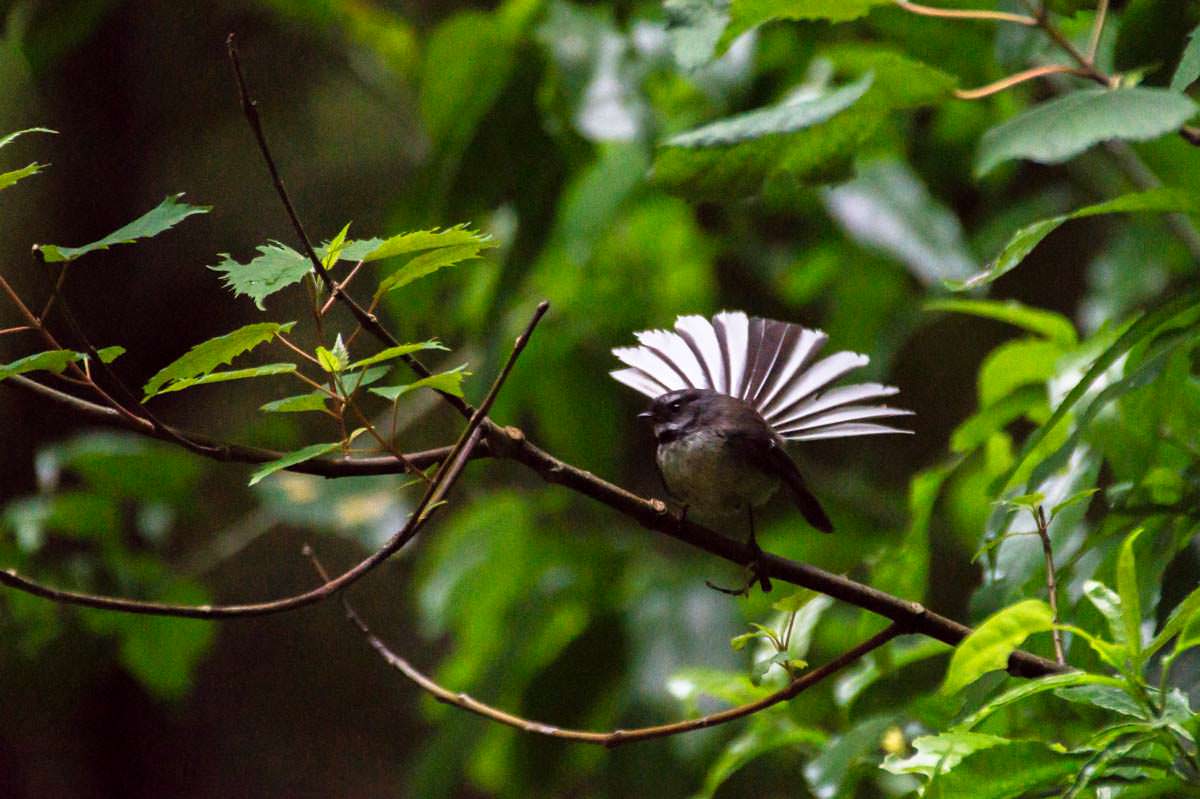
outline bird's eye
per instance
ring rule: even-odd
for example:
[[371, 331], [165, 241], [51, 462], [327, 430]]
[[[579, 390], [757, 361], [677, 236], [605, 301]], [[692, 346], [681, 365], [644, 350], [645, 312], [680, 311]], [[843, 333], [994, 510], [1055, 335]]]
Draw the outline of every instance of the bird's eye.
[[676, 412], [680, 410], [683, 404], [681, 400], [675, 400], [670, 403], [668, 407], [672, 412]]

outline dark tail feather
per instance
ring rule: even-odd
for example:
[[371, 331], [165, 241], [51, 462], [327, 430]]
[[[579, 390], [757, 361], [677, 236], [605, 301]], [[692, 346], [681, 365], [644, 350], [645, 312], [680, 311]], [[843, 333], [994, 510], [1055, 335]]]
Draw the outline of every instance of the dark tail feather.
[[833, 532], [833, 525], [817, 499], [807, 488], [798, 472], [785, 478], [795, 503], [807, 522], [812, 526], [822, 532], [827, 533]]

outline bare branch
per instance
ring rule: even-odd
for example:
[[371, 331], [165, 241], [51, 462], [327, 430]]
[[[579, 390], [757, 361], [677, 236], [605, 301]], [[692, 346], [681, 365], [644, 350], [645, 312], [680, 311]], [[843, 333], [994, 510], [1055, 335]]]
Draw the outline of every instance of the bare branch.
[[1026, 15], [987, 10], [963, 9], [950, 9], [926, 6], [904, 0], [895, 0], [897, 6], [912, 13], [925, 16], [944, 18], [999, 22], [1007, 22], [1032, 27], [1038, 24], [1037, 19]]
[[1080, 68], [1056, 64], [1037, 67], [1022, 71], [976, 89], [953, 91], [956, 98], [967, 100], [979, 99], [992, 95], [1033, 79], [1055, 74], [1072, 74], [1077, 76], [1088, 77]]
[[1086, 57], [1089, 62], [1094, 64], [1096, 55], [1104, 28], [1109, 4], [1108, 0], [1099, 0], [1086, 54]]
[[[892, 624], [876, 635], [819, 667], [797, 677], [780, 690], [755, 701], [697, 718], [667, 724], [602, 732], [565, 728], [517, 716], [476, 699], [465, 693], [449, 690], [419, 670], [375, 635], [342, 593], [338, 595], [346, 616], [384, 661], [437, 700], [498, 723], [526, 732], [571, 742], [594, 744], [610, 748], [630, 743], [671, 736], [716, 726], [749, 716], [792, 698], [903, 633], [899, 624]], [[324, 582], [328, 583], [328, 575], [310, 546], [306, 545], [303, 552]]]
[[1066, 661], [1062, 638], [1062, 632], [1059, 628], [1060, 619], [1058, 609], [1056, 576], [1051, 542], [1048, 530], [1048, 521], [1043, 507], [1039, 504], [1032, 511], [1038, 534], [1041, 541], [1046, 565], [1048, 597], [1054, 625], [1052, 632], [1052, 636], [1057, 664], [1065, 667]]

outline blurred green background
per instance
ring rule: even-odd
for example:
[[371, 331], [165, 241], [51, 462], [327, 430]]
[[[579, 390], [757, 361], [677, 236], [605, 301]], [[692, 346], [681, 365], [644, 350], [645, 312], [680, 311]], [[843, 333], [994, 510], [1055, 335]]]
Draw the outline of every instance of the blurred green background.
[[[979, 178], [972, 171], [981, 133], [1055, 89], [1045, 83], [975, 102], [950, 100], [950, 86], [978, 86], [1029, 63], [1045, 45], [1031, 32], [918, 17], [882, 3], [852, 22], [783, 21], [749, 31], [712, 59], [712, 3], [507, 0], [499, 5], [351, 0], [0, 2], [0, 133], [44, 125], [59, 135], [29, 135], [2, 151], [6, 170], [36, 159], [53, 167], [0, 196], [0, 270], [25, 297], [44, 298], [50, 283], [28, 255], [32, 242], [92, 242], [176, 192], [214, 209], [145, 244], [96, 253], [74, 270], [66, 295], [94, 341], [128, 348], [116, 369], [134, 386], [195, 343], [252, 321], [304, 318], [302, 291], [271, 298], [265, 314], [225, 291], [213, 266], [224, 252], [246, 262], [269, 239], [297, 245], [238, 105], [224, 40], [233, 31], [277, 161], [312, 238], [329, 240], [349, 221], [353, 238], [468, 222], [500, 241], [485, 259], [434, 275], [388, 298], [386, 320], [402, 341], [438, 337], [453, 350], [432, 360], [442, 369], [469, 362], [466, 397], [477, 402], [539, 299], [552, 306], [492, 413], [566, 460], [645, 495], [662, 496], [638, 397], [609, 378], [612, 348], [681, 314], [735, 309], [824, 328], [835, 346], [872, 355], [860, 378], [897, 384], [917, 435], [808, 443], [796, 458], [839, 528], [835, 536], [808, 535], [787, 503], [772, 504], [759, 531], [764, 548], [863, 580], [967, 622], [1045, 587], [1035, 541], [1007, 541], [988, 570], [971, 556], [997, 528], [989, 486], [1033, 428], [1134, 308], [1195, 281], [1197, 253], [1160, 215], [1101, 217], [1066, 224], [990, 292], [1066, 315], [1084, 342], [1035, 342], [1003, 323], [921, 308], [988, 263], [1019, 226], [1136, 188], [1119, 156], [1101, 146], [1055, 167], [1009, 162]], [[874, 674], [830, 683], [757, 720], [607, 752], [526, 736], [436, 704], [385, 666], [330, 602], [284, 615], [211, 625], [75, 611], [7, 591], [0, 598], [0, 795], [25, 797], [394, 796], [900, 796], [917, 783], [876, 768], [882, 756], [954, 715], [954, 702], [934, 695], [946, 658], [936, 649], [897, 645]], [[350, 591], [373, 630], [447, 685], [542, 721], [601, 729], [663, 722], [749, 694], [750, 654], [727, 643], [750, 623], [772, 621], [771, 596], [735, 600], [704, 588], [704, 579], [734, 583], [739, 573], [504, 461], [470, 465], [447, 510], [413, 545]], [[412, 499], [395, 477], [337, 481], [283, 474], [247, 490], [250, 467], [223, 466], [91, 428], [66, 409], [4, 388], [0, 559], [57, 586], [176, 601], [250, 602], [295, 593], [315, 583], [300, 546], [311, 541], [330, 568], [347, 568], [399, 526]], [[1110, 573], [1116, 542], [1139, 521], [1149, 524], [1144, 611], [1161, 618], [1200, 576], [1191, 534], [1197, 400], [1190, 339], [1086, 433], [1061, 489], [1107, 489], [1059, 526], [1065, 603], [1077, 624], [1099, 623], [1079, 595], [1082, 580]], [[720, 117], [861, 79], [874, 76], [853, 131], [797, 140], [760, 158], [795, 167], [784, 179], [756, 174], [757, 154], [733, 169], [673, 162], [657, 146], [668, 137]], [[287, 393], [277, 382], [257, 381], [163, 397], [157, 412], [190, 429], [284, 450], [338, 437], [328, 420], [258, 413], [258, 405]], [[1147, 64], [1146, 85], [1166, 84], [1199, 12], [1192, 2], [1115, 3], [1101, 56], [1121, 70]], [[811, 608], [809, 659], [818, 664], [878, 628], [850, 606]], [[1193, 189], [1200, 178], [1200, 150], [1168, 135], [1130, 149], [1167, 184]], [[428, 395], [402, 405], [403, 447], [417, 449], [451, 442], [461, 421]], [[950, 437], [1002, 381], [1039, 387], [1034, 397], [967, 444]], [[1008, 718], [1013, 727], [1053, 725], [1063, 741], [1095, 723], [1083, 710]], [[1129, 497], [1179, 509], [1116, 517], [1110, 509]], [[29, 353], [30, 340], [0, 337], [0, 362]], [[1175, 682], [1190, 687], [1196, 664], [1183, 660]], [[1067, 28], [1086, 35], [1089, 3]], [[0, 327], [20, 323], [5, 306]]]

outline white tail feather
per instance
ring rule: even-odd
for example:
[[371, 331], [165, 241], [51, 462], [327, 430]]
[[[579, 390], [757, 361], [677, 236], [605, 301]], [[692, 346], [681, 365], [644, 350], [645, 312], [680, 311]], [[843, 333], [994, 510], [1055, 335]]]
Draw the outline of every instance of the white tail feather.
[[616, 380], [651, 398], [682, 388], [707, 388], [745, 400], [784, 438], [801, 441], [875, 434], [912, 432], [863, 420], [911, 415], [909, 410], [862, 403], [898, 394], [897, 388], [873, 383], [826, 388], [846, 374], [869, 363], [866, 355], [843, 351], [815, 360], [828, 339], [824, 332], [774, 320], [747, 317], [743, 312], [720, 312], [711, 321], [695, 314], [677, 318], [674, 331], [650, 330], [635, 334], [641, 346], [616, 348], [612, 353], [628, 367], [611, 372]]

